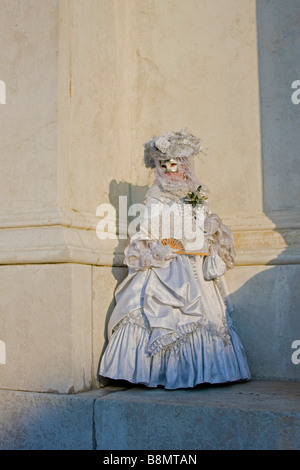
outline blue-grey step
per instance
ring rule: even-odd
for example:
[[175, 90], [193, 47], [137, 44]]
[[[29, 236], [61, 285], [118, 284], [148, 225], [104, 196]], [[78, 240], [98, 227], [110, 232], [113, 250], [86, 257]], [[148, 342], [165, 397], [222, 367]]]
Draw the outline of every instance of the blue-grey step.
[[300, 382], [270, 381], [258, 381], [254, 380], [247, 383], [187, 390], [166, 391], [159, 389], [146, 390], [138, 387], [103, 397], [102, 401], [97, 401], [95, 405], [96, 438], [98, 447], [103, 449], [178, 450], [205, 450], [285, 449], [300, 449]]
[[279, 450], [300, 449], [300, 382], [253, 380], [247, 383], [208, 387], [201, 387], [196, 389], [167, 391], [162, 389], [150, 389], [143, 387], [122, 388], [113, 386], [74, 395], [0, 390], [0, 449], [41, 449], [149, 450], [247, 450], [274, 449]]

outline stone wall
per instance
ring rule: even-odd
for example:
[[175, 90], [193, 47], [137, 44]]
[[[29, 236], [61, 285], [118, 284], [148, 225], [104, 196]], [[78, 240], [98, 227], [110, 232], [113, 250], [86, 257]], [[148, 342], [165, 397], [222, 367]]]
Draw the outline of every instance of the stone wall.
[[210, 188], [210, 206], [234, 231], [237, 254], [237, 267], [227, 275], [228, 284], [237, 308], [234, 319], [245, 345], [253, 375], [259, 377], [300, 380], [300, 367], [291, 362], [291, 342], [300, 338], [298, 315], [300, 300], [297, 291], [300, 276], [299, 237], [299, 108], [291, 100], [291, 83], [300, 77], [299, 66], [295, 59], [300, 41], [299, 10], [298, 1], [268, 1], [240, 0], [133, 0], [126, 2], [122, 0], [3, 0], [0, 7], [1, 19], [0, 79], [6, 83], [6, 104], [0, 104], [1, 128], [0, 142], [3, 182], [0, 188], [0, 299], [0, 339], [5, 345], [5, 364], [0, 362], [0, 388], [15, 390], [75, 392], [98, 386], [97, 375], [99, 358], [105, 345], [107, 319], [112, 309], [115, 286], [127, 275], [121, 259], [127, 239], [113, 238], [101, 241], [96, 235], [97, 207], [104, 203], [112, 204], [118, 211], [119, 196], [126, 196], [128, 205], [141, 202], [154, 177], [143, 165], [143, 142], [153, 135], [185, 128], [201, 138], [207, 152], [196, 164], [198, 176]]

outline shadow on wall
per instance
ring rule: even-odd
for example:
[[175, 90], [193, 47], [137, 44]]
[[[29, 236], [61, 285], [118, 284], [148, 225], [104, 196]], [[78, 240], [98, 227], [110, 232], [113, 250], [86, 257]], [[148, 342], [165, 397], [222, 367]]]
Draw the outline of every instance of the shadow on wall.
[[[295, 105], [292, 100], [294, 80], [300, 79], [300, 63], [298, 59], [300, 43], [300, 5], [298, 0], [280, 1], [258, 0], [256, 4], [257, 18], [257, 34], [259, 69], [262, 164], [262, 173], [265, 215], [275, 224], [275, 231], [280, 234], [286, 245], [285, 249], [266, 265], [254, 266], [238, 266], [227, 275], [230, 291], [235, 290], [231, 297], [237, 308], [232, 318], [244, 343], [252, 373], [255, 377], [300, 380], [300, 364], [294, 364], [292, 358], [294, 350], [291, 346], [295, 340], [300, 340], [300, 324], [299, 320], [300, 304], [300, 272], [299, 255], [300, 251], [299, 228], [300, 187], [299, 183], [300, 165], [299, 151], [300, 145], [300, 104]], [[283, 214], [285, 221], [280, 220]]]
[[300, 304], [300, 295], [299, 291], [300, 279], [300, 264], [284, 264], [284, 255], [291, 249], [287, 247], [278, 257], [265, 265], [237, 266], [226, 274], [227, 281], [235, 309], [232, 315], [233, 322], [244, 345], [252, 375], [255, 378], [286, 380], [300, 380], [300, 365], [294, 363], [292, 359], [294, 350], [292, 346], [295, 340], [300, 340], [300, 324], [299, 320]]
[[[138, 223], [139, 211], [139, 206], [145, 204], [145, 200], [146, 194], [149, 189], [148, 185], [140, 186], [125, 182], [117, 182], [116, 180], [112, 180], [109, 187], [109, 201], [116, 210], [117, 230], [117, 244], [114, 251], [114, 255], [112, 273], [118, 282], [120, 277], [118, 266], [124, 266], [123, 261], [124, 247], [129, 243], [130, 235], [130, 231], [136, 229], [136, 223]], [[137, 224], [137, 230], [139, 229]]]
[[[112, 274], [116, 281], [116, 285], [112, 297], [111, 302], [107, 311], [105, 322], [105, 329], [104, 334], [105, 342], [101, 352], [98, 366], [97, 375], [99, 378], [98, 373], [102, 356], [108, 343], [108, 322], [115, 306], [115, 291], [119, 285], [127, 275], [128, 271], [127, 266], [123, 265], [124, 247], [129, 244], [130, 236], [127, 235], [130, 230], [130, 224], [138, 220], [139, 214], [138, 210], [140, 204], [145, 204], [145, 198], [149, 188], [147, 185], [141, 186], [126, 182], [119, 182], [115, 180], [111, 180], [109, 188], [109, 201], [116, 210], [117, 230], [117, 234], [120, 235], [120, 230], [122, 233], [122, 239], [117, 235], [112, 268]], [[109, 379], [101, 378], [100, 382], [103, 386], [113, 382]], [[124, 223], [126, 220], [126, 225], [124, 228]], [[137, 231], [139, 228], [137, 225]]]
[[[292, 343], [300, 339], [300, 324], [299, 320], [300, 304], [300, 251], [299, 228], [300, 185], [299, 181], [300, 167], [299, 150], [300, 146], [299, 119], [300, 104], [294, 104], [291, 98], [294, 91], [291, 84], [300, 79], [300, 63], [297, 59], [300, 46], [300, 0], [278, 1], [260, 0], [256, 2], [257, 8], [257, 39], [258, 47], [262, 149], [262, 173], [265, 215], [275, 224], [275, 230], [285, 241], [287, 247], [274, 259], [266, 264], [237, 266], [226, 274], [226, 277], [233, 302], [236, 308], [232, 315], [233, 321], [245, 347], [252, 375], [258, 378], [300, 380], [300, 364], [294, 364], [292, 360], [293, 352]], [[118, 207], [117, 200], [119, 195], [128, 195], [128, 201], [143, 202], [147, 187], [134, 186], [129, 183], [119, 183], [112, 181], [110, 189], [111, 203]], [[116, 280], [120, 281], [119, 255], [123, 250], [120, 243], [116, 250], [115, 262], [112, 270]], [[108, 312], [107, 322], [114, 307], [113, 299]], [[277, 222], [284, 213], [287, 222]]]

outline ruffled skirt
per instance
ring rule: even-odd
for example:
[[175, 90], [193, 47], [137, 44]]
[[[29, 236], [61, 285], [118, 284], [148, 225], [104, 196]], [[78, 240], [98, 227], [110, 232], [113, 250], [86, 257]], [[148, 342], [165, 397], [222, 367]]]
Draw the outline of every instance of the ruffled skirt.
[[214, 384], [231, 382], [250, 379], [250, 374], [243, 346], [233, 326], [229, 327], [230, 339], [227, 343], [219, 336], [209, 333], [206, 329], [199, 326], [192, 331], [182, 335], [176, 343], [162, 349], [154, 355], [148, 352], [148, 345], [151, 331], [147, 326], [147, 322], [140, 309], [136, 311], [126, 317], [115, 331], [106, 349], [101, 361], [100, 376], [118, 380], [125, 380], [134, 384], [143, 384], [149, 387], [163, 386], [167, 389], [192, 388], [199, 384], [206, 383]]
[[221, 289], [222, 283], [215, 281], [204, 281], [202, 274], [202, 265], [196, 266], [188, 259], [173, 260], [170, 267], [150, 270], [147, 274], [140, 272], [124, 281], [119, 290], [117, 305], [113, 314], [111, 337], [100, 363], [100, 376], [118, 380], [124, 380], [134, 384], [143, 384], [149, 387], [163, 386], [167, 389], [191, 388], [204, 383], [215, 384], [249, 380], [251, 377], [242, 343], [233, 326], [225, 296]]

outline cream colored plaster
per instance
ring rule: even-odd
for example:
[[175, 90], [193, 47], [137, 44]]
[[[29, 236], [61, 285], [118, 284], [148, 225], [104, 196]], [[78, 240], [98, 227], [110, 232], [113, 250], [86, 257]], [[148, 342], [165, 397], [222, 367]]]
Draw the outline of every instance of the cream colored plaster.
[[[257, 63], [255, 2], [230, 0], [225, 4], [219, 0], [187, 1], [160, 0], [105, 1], [86, 0], [73, 2], [65, 1], [60, 4], [61, 23], [60, 28], [60, 139], [59, 184], [60, 206], [93, 213], [99, 203], [114, 201], [117, 190], [127, 195], [132, 188], [134, 202], [139, 202], [144, 192], [138, 190], [152, 183], [153, 175], [145, 169], [143, 162], [143, 142], [154, 134], [159, 134], [171, 129], [188, 128], [203, 139], [208, 154], [197, 163], [198, 174], [211, 189], [211, 202], [215, 210], [224, 214], [261, 212], [262, 202], [258, 76]], [[123, 184], [112, 193], [110, 186], [113, 181]]]
[[[259, 228], [269, 229], [273, 219], [269, 223], [263, 212], [260, 136], [255, 1], [228, 0], [225, 8], [222, 0], [182, 1], [134, 0], [127, 2], [116, 0], [64, 0], [59, 3], [59, 19], [57, 2], [48, 2], [45, 12], [27, 2], [28, 10], [21, 1], [4, 2], [5, 12], [12, 23], [13, 18], [26, 29], [27, 36], [39, 43], [39, 47], [31, 50], [30, 65], [42, 74], [51, 69], [46, 82], [52, 88], [40, 103], [32, 102], [32, 108], [53, 117], [52, 147], [48, 145], [48, 134], [42, 136], [43, 154], [36, 165], [36, 157], [30, 152], [31, 166], [16, 153], [13, 130], [5, 137], [11, 149], [5, 169], [7, 184], [11, 186], [2, 201], [1, 226], [5, 228], [55, 224], [76, 229], [70, 237], [70, 230], [56, 230], [53, 246], [48, 242], [52, 229], [41, 237], [36, 230], [29, 240], [24, 231], [11, 235], [11, 239], [23, 240], [21, 250], [2, 252], [6, 262], [37, 262], [35, 246], [43, 249], [46, 256], [40, 256], [39, 260], [68, 261], [106, 264], [124, 244], [98, 240], [95, 234], [97, 205], [109, 202], [118, 210], [118, 196], [128, 196], [128, 206], [133, 202], [143, 202], [146, 191], [153, 181], [153, 173], [145, 169], [143, 162], [143, 142], [152, 135], [171, 129], [186, 127], [202, 138], [207, 153], [196, 162], [199, 178], [210, 187], [210, 206], [235, 230], [248, 231], [247, 238]], [[51, 19], [42, 33], [29, 18], [30, 11], [44, 22], [46, 13]], [[21, 112], [22, 126], [15, 107], [11, 117], [16, 118], [22, 133], [27, 132], [28, 122], [35, 126], [37, 121], [27, 121]], [[15, 73], [23, 64], [23, 56], [15, 58]], [[44, 84], [40, 83], [35, 99], [40, 98]], [[29, 78], [30, 72], [27, 68], [21, 72]], [[41, 150], [35, 135], [32, 142]], [[22, 150], [28, 145], [22, 141]], [[28, 185], [35, 194], [29, 194]]]
[[260, 140], [259, 101], [255, 1], [228, 0], [225, 4], [222, 0], [184, 1], [138, 0], [132, 3], [131, 27], [132, 87], [136, 91], [132, 98], [133, 154], [135, 171], [134, 176], [135, 183], [148, 182], [141, 161], [141, 143], [151, 135], [187, 127], [191, 132], [202, 138], [207, 153], [197, 163], [198, 176], [210, 188], [210, 199], [213, 210], [224, 216], [231, 214], [260, 213], [262, 209], [262, 186]]
[[92, 267], [92, 276], [93, 294], [92, 298], [93, 320], [93, 371], [94, 387], [99, 385], [98, 377], [99, 363], [107, 343], [107, 324], [115, 304], [115, 291], [118, 285], [120, 284], [127, 274], [127, 267], [97, 267]]
[[9, 213], [36, 210], [47, 210], [56, 205], [57, 139], [57, 91], [58, 69], [57, 64], [58, 42], [58, 0], [38, 2], [34, 0], [2, 0], [0, 6], [1, 27], [0, 32], [0, 50], [1, 78], [6, 84], [6, 104], [0, 107], [0, 146], [1, 162], [0, 211]]
[[112, 202], [111, 198], [115, 198], [110, 186], [113, 180], [126, 182], [125, 195], [129, 192], [128, 185], [131, 181], [131, 164], [130, 109], [129, 96], [132, 91], [128, 82], [131, 65], [127, 58], [128, 52], [127, 30], [128, 26], [127, 11], [128, 2], [98, 0], [73, 1], [60, 2], [60, 55], [59, 60], [61, 74], [59, 84], [60, 107], [59, 116], [60, 131], [59, 138], [59, 207], [95, 214], [98, 204]]
[[92, 339], [91, 296], [91, 267], [72, 264], [33, 264], [29, 265], [5, 266], [0, 267], [0, 312], [1, 340], [5, 342], [6, 348], [6, 364], [0, 366], [0, 380], [1, 388], [20, 390], [53, 391], [64, 393], [86, 389], [91, 386]]

